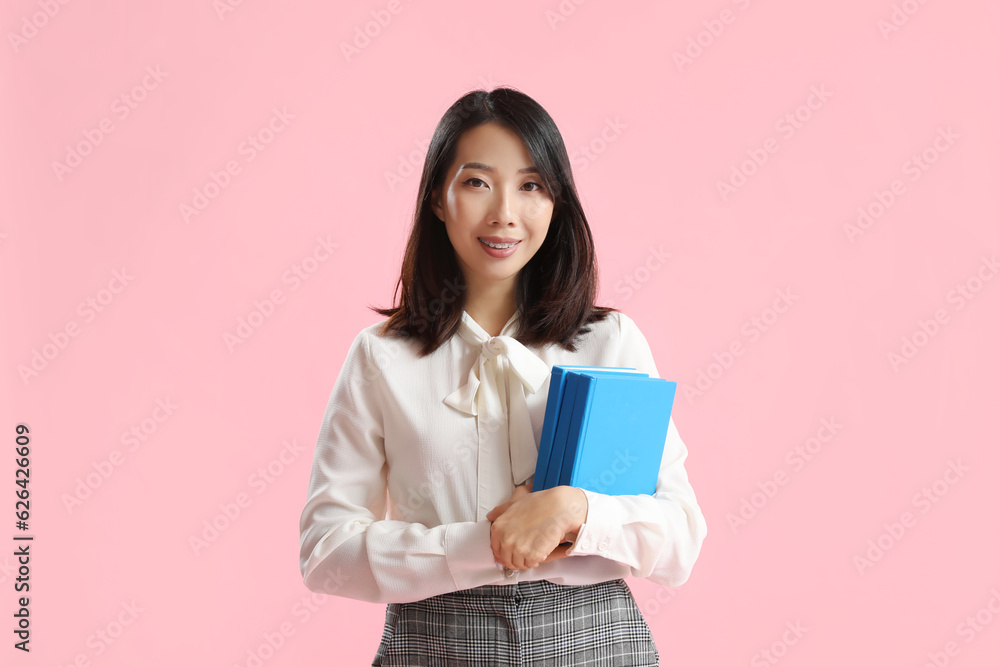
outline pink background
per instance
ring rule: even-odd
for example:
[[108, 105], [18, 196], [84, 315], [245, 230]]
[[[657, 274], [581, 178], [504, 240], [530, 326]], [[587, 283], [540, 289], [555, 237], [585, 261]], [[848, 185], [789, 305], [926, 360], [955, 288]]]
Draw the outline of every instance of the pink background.
[[[562, 131], [599, 252], [602, 299], [634, 317], [652, 347], [661, 376], [704, 391], [679, 395], [674, 416], [690, 451], [687, 467], [710, 529], [691, 580], [675, 590], [629, 579], [667, 665], [857, 665], [996, 665], [1000, 651], [997, 414], [1000, 324], [998, 168], [998, 6], [990, 2], [865, 2], [533, 3], [237, 3], [221, 15], [213, 1], [150, 3], [13, 0], [3, 6], [0, 222], [4, 517], [0, 570], [4, 664], [53, 665], [271, 665], [369, 665], [381, 635], [385, 606], [311, 594], [299, 578], [297, 525], [323, 410], [351, 339], [379, 317], [365, 306], [391, 304], [426, 144], [446, 107], [471, 88], [513, 85], [542, 103]], [[14, 577], [14, 427], [31, 427], [31, 653], [13, 650]], [[247, 339], [231, 347], [225, 339], [258, 308], [270, 311]], [[223, 507], [240, 514], [197, 551], [190, 542], [211, 521], [226, 525]], [[36, 352], [49, 355], [40, 371], [21, 377]], [[198, 192], [208, 196], [201, 211], [185, 217]], [[90, 496], [66, 507], [81, 482]], [[876, 216], [855, 230], [860, 206]], [[356, 39], [363, 46], [347, 58], [341, 48]], [[80, 160], [59, 174], [73, 149]], [[260, 307], [278, 289], [280, 303]]]

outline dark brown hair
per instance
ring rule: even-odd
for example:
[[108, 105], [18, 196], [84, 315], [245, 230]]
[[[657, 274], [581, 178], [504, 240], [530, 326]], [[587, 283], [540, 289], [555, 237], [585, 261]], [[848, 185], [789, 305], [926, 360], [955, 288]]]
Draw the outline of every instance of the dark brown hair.
[[414, 218], [394, 296], [401, 290], [401, 298], [393, 308], [368, 307], [388, 318], [379, 331], [419, 339], [421, 357], [432, 352], [458, 331], [465, 302], [465, 282], [444, 225], [431, 209], [432, 192], [441, 186], [454, 157], [459, 139], [465, 131], [491, 121], [515, 132], [523, 141], [554, 204], [551, 222], [542, 245], [516, 276], [515, 301], [519, 318], [517, 340], [525, 345], [542, 346], [553, 342], [575, 353], [575, 337], [591, 331], [586, 325], [604, 320], [615, 308], [595, 306], [598, 272], [592, 234], [578, 198], [564, 142], [551, 116], [532, 98], [510, 87], [499, 87], [490, 91], [474, 90], [461, 97], [444, 113], [430, 141], [423, 168]]

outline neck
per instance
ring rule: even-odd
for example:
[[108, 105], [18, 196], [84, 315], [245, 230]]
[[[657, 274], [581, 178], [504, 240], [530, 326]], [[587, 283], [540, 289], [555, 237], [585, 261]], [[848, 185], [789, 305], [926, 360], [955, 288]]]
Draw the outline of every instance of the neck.
[[514, 279], [508, 281], [496, 282], [485, 285], [469, 284], [465, 303], [465, 309], [472, 318], [488, 333], [493, 336], [498, 335], [503, 326], [516, 313], [516, 304], [514, 296]]

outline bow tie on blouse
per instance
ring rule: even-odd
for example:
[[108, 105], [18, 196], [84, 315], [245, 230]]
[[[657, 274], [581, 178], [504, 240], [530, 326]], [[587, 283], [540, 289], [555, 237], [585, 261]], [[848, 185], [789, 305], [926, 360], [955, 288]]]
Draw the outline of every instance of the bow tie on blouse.
[[516, 313], [503, 328], [500, 335], [491, 337], [463, 310], [459, 332], [466, 341], [482, 350], [470, 371], [467, 383], [445, 398], [445, 403], [469, 415], [476, 416], [481, 440], [484, 436], [500, 443], [508, 440], [512, 475], [516, 486], [522, 484], [534, 474], [537, 458], [537, 446], [526, 402], [526, 394], [537, 392], [551, 372], [548, 365], [512, 336], [505, 335], [517, 319]]

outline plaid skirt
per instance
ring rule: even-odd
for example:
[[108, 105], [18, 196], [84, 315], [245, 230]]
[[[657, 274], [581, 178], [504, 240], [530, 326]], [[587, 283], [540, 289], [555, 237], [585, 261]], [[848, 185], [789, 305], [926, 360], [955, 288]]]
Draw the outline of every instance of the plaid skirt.
[[417, 602], [388, 604], [383, 636], [372, 665], [417, 667], [516, 666], [526, 665], [551, 667], [591, 665], [597, 667], [656, 667], [659, 663], [659, 654], [649, 628], [624, 579], [617, 579], [589, 585], [567, 586], [541, 580], [482, 586], [435, 596]]

